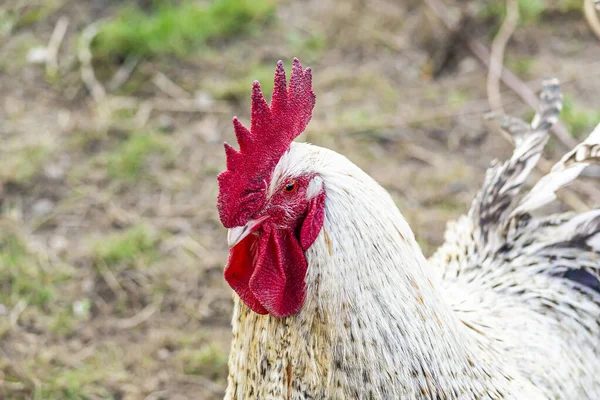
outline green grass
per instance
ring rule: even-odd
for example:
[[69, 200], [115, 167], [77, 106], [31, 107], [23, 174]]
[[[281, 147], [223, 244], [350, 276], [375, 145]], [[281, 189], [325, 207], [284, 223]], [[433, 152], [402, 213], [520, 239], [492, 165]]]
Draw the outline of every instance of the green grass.
[[0, 10], [0, 37], [7, 36], [9, 35], [17, 23], [18, 21], [18, 17], [17, 13], [11, 10]]
[[[519, 0], [519, 23], [524, 24], [535, 23], [544, 11], [546, 8], [546, 4], [544, 0]], [[480, 17], [500, 20], [504, 19], [506, 11], [505, 6], [505, 1], [499, 1], [495, 0], [484, 3], [485, 5], [480, 8], [479, 13]]]
[[141, 133], [137, 134], [133, 134], [126, 140], [119, 145], [108, 157], [107, 170], [109, 177], [116, 179], [122, 179], [128, 181], [133, 181], [139, 177], [146, 161], [147, 157], [153, 154], [158, 154], [165, 153], [168, 147], [163, 137], [157, 134]]
[[[91, 356], [81, 360], [74, 365], [65, 363], [61, 360], [70, 356], [63, 354], [55, 355], [52, 351], [44, 352], [24, 362], [19, 369], [4, 368], [0, 359], [0, 371], [4, 372], [4, 381], [14, 384], [21, 384], [26, 390], [11, 395], [10, 390], [6, 399], [18, 399], [47, 400], [51, 399], [72, 400], [111, 399], [121, 398], [120, 393], [111, 390], [111, 385], [106, 386], [108, 381], [113, 384], [126, 382], [128, 377], [126, 369], [119, 360], [121, 352], [113, 347], [100, 346]], [[0, 398], [3, 393], [0, 385]]]
[[567, 125], [573, 137], [582, 139], [587, 136], [598, 123], [600, 123], [600, 110], [595, 110], [587, 109], [578, 105], [571, 97], [565, 96], [564, 99], [564, 105], [560, 117]]
[[13, 183], [21, 185], [27, 184], [38, 174], [42, 171], [45, 162], [49, 155], [49, 149], [41, 145], [32, 145], [10, 152], [4, 157], [2, 167], [0, 170], [0, 181]]
[[[336, 126], [341, 127], [349, 132], [373, 132], [386, 129], [385, 123], [379, 115], [372, 112], [372, 111], [360, 108], [349, 107], [336, 116]], [[366, 151], [365, 156], [370, 160], [376, 159], [378, 156]], [[365, 136], [365, 140], [372, 140]]]
[[99, 34], [94, 43], [94, 52], [99, 57], [112, 56], [122, 57], [129, 55], [145, 56], [168, 55], [185, 56], [213, 40], [220, 40], [255, 31], [274, 18], [276, 6], [275, 0], [215, 0], [207, 4], [199, 4], [189, 0], [185, 0], [179, 3], [164, 0], [155, 2], [151, 12], [147, 13], [136, 7], [129, 6], [122, 9], [117, 17], [101, 26]]
[[96, 259], [110, 267], [125, 263], [131, 262], [141, 259], [147, 263], [151, 262], [157, 256], [157, 252], [155, 246], [157, 238], [149, 228], [143, 225], [138, 225], [121, 232], [115, 233], [108, 235], [97, 241], [93, 247], [93, 251]]
[[346, 112], [342, 113], [341, 119], [346, 122], [350, 125], [362, 126], [364, 125], [368, 126], [372, 124], [374, 120], [374, 117], [370, 111], [364, 109], [360, 109], [356, 110], [351, 109]]
[[[203, 83], [203, 87], [210, 91], [215, 98], [224, 100], [243, 101], [250, 98], [252, 84], [255, 80], [259, 81], [265, 98], [269, 101], [273, 90], [273, 81], [276, 64], [275, 60], [271, 61], [247, 65], [242, 69], [230, 68], [227, 72], [231, 79], [215, 82], [215, 79], [206, 79]], [[290, 53], [296, 56], [302, 61], [303, 67], [307, 67], [317, 60], [326, 48], [327, 45], [325, 36], [319, 33], [311, 33], [307, 34], [296, 31], [290, 31], [286, 37]], [[291, 57], [286, 59], [282, 57], [284, 62], [288, 81], [291, 74], [292, 64]]]
[[41, 2], [37, 1], [28, 3], [41, 3], [39, 4], [28, 4], [27, 7], [20, 7], [20, 9], [0, 9], [0, 37], [7, 36], [13, 31], [46, 19], [63, 6], [66, 0], [45, 0]]
[[[543, 0], [519, 0], [519, 11], [520, 15], [519, 22], [523, 25], [536, 24], [544, 14], [549, 11], [557, 11], [561, 13], [565, 13], [581, 11], [583, 5], [583, 1], [577, 0], [558, 0], [555, 4], [553, 8], [550, 8], [547, 2]], [[493, 0], [485, 3], [479, 10], [479, 17], [486, 19], [492, 19], [500, 21], [504, 19], [505, 13], [505, 1]], [[498, 27], [491, 30], [495, 33]]]
[[100, 181], [107, 183], [114, 189], [121, 190], [135, 185], [140, 182], [147, 182], [154, 184], [155, 173], [171, 168], [175, 160], [173, 156], [168, 136], [164, 134], [151, 132], [146, 133], [128, 132], [118, 137], [105, 133], [92, 131], [90, 132], [78, 132], [70, 137], [67, 143], [69, 150], [75, 152], [84, 152], [87, 157], [68, 171], [67, 180], [74, 187], [85, 185], [91, 181], [96, 184]]
[[296, 31], [291, 31], [287, 36], [287, 42], [291, 45], [293, 54], [297, 54], [300, 59], [305, 63], [316, 62], [327, 47], [326, 37], [322, 34], [313, 32], [307, 34]]
[[471, 94], [469, 91], [462, 89], [456, 89], [449, 92], [447, 103], [450, 105], [458, 106], [469, 102], [472, 98]]
[[506, 55], [505, 64], [508, 69], [520, 76], [524, 77], [528, 77], [532, 75], [532, 71], [535, 65], [535, 60], [531, 58], [525, 57], [515, 57], [510, 55]]
[[55, 283], [65, 278], [64, 271], [50, 271], [42, 266], [37, 256], [31, 253], [21, 237], [11, 229], [3, 226], [0, 235], [0, 303], [10, 306], [14, 305], [20, 300], [24, 300], [28, 306], [34, 306], [44, 308], [56, 297]]
[[557, 7], [559, 11], [563, 13], [574, 12], [579, 12], [582, 10], [584, 2], [580, 0], [558, 0], [558, 2]]
[[[252, 84], [257, 79], [261, 85], [261, 89], [268, 102], [272, 94], [275, 68], [274, 64], [264, 65], [260, 64], [253, 67], [241, 78], [227, 81], [220, 83], [206, 82], [204, 86], [210, 89], [212, 93], [217, 99], [241, 101], [245, 99], [250, 99]], [[288, 77], [290, 72], [286, 70]], [[292, 68], [287, 66], [289, 71]]]
[[53, 314], [49, 326], [49, 331], [56, 334], [60, 336], [67, 336], [71, 334], [74, 330], [77, 322], [72, 313], [70, 309], [66, 308], [62, 310]]
[[213, 380], [217, 379], [226, 375], [227, 359], [227, 355], [217, 347], [211, 344], [205, 344], [196, 350], [182, 351], [179, 356], [180, 359], [183, 364], [183, 370], [186, 375], [201, 375]]
[[99, 348], [92, 357], [85, 360], [85, 362], [75, 367], [64, 365], [55, 360], [46, 360], [42, 356], [32, 361], [29, 373], [41, 381], [41, 387], [34, 399], [50, 399], [85, 400], [97, 398], [110, 399], [115, 398], [108, 388], [104, 387], [107, 382], [122, 382], [126, 380], [127, 373], [122, 364], [118, 361], [120, 356], [114, 349], [105, 349]]
[[86, 298], [86, 299], [74, 301], [72, 304], [66, 304], [60, 309], [54, 310], [49, 319], [48, 324], [48, 331], [60, 336], [66, 337], [72, 335], [81, 322], [89, 320], [91, 316], [91, 310], [92, 304], [90, 300]]

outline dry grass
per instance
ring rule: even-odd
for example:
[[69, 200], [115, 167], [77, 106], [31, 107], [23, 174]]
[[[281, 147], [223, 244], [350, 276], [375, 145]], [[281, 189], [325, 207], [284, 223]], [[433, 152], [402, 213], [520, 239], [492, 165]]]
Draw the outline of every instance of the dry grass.
[[[261, 2], [264, 8], [254, 9], [249, 1], [219, 1], [220, 9], [204, 1], [182, 3], [190, 13], [225, 13], [233, 25], [227, 31], [188, 22], [172, 36], [156, 25], [172, 23], [183, 10], [166, 1], [153, 10], [146, 1], [126, 2], [127, 12], [116, 2], [60, 0], [50, 2], [9, 0], [0, 11], [0, 399], [216, 399], [222, 397], [226, 376], [231, 294], [221, 276], [226, 256], [225, 233], [216, 214], [216, 174], [225, 167], [221, 141], [234, 142], [230, 119], [235, 114], [248, 121], [250, 82], [259, 79], [268, 93], [276, 60], [282, 58], [288, 68], [294, 55], [313, 68], [318, 105], [305, 137], [313, 143], [330, 147], [348, 156], [390, 190], [428, 255], [442, 242], [445, 221], [465, 212], [491, 158], [506, 156], [511, 148], [499, 137], [487, 134], [480, 121], [487, 108], [485, 84], [486, 71], [461, 50], [435, 80], [431, 75], [433, 55], [444, 34], [429, 26], [432, 19], [418, 2], [375, 1], [303, 2]], [[506, 50], [507, 65], [536, 89], [541, 78], [551, 74], [566, 80], [564, 89], [573, 100], [567, 107], [566, 122], [578, 134], [588, 129], [599, 110], [597, 68], [600, 52], [582, 17], [561, 1], [544, 10], [530, 9], [531, 19], [517, 29]], [[91, 67], [106, 96], [94, 100], [82, 78], [77, 53], [83, 28], [99, 21]], [[46, 46], [60, 17], [68, 17], [68, 31], [58, 50], [56, 74], [47, 75], [45, 65], [30, 63], [33, 48]], [[473, 34], [485, 42], [499, 13], [496, 7], [481, 17]], [[502, 92], [506, 111], [524, 117], [530, 112], [510, 93]], [[139, 31], [124, 25], [123, 13], [134, 13]], [[555, 157], [564, 150], [555, 145], [548, 157]], [[472, 2], [475, 11], [486, 7], [483, 2]]]

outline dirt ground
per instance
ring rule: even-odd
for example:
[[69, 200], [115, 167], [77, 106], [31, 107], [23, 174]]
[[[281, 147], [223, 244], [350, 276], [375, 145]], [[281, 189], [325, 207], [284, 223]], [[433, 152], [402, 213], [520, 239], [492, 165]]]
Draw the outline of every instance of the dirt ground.
[[[269, 18], [252, 15], [248, 30], [198, 31], [208, 39], [173, 52], [153, 35], [165, 34], [151, 30], [143, 45], [102, 39], [103, 27], [118, 19], [124, 7], [135, 7], [143, 16], [159, 14], [150, 1], [5, 0], [0, 10], [0, 399], [221, 399], [226, 378], [232, 292], [221, 277], [227, 257], [226, 232], [216, 215], [217, 175], [224, 167], [223, 141], [235, 143], [230, 117], [237, 115], [248, 123], [251, 82], [258, 78], [268, 93], [276, 61], [282, 58], [289, 72], [294, 55], [313, 70], [317, 106], [303, 139], [345, 154], [390, 191], [428, 256], [442, 242], [445, 223], [466, 211], [491, 160], [508, 156], [512, 145], [482, 125], [482, 115], [489, 110], [486, 94], [487, 69], [450, 36], [427, 6], [418, 1], [366, 0], [272, 2]], [[536, 92], [545, 76], [559, 77], [568, 104], [562, 117], [575, 138], [587, 133], [600, 118], [600, 43], [584, 20], [580, 2], [556, 0], [532, 10], [523, 5], [524, 19], [507, 46], [505, 64]], [[502, 13], [502, 2], [446, 2], [453, 10], [472, 14], [469, 34], [489, 47]], [[506, 87], [501, 88], [506, 112], [529, 119], [533, 111]], [[208, 29], [212, 19], [182, 22], [178, 29]], [[553, 139], [546, 156], [556, 160], [566, 149]], [[115, 32], [138, 26], [126, 18]], [[226, 20], [231, 10], [225, 8], [218, 17]], [[208, 2], [181, 2], [204, 8]], [[600, 201], [583, 196], [583, 202]]]

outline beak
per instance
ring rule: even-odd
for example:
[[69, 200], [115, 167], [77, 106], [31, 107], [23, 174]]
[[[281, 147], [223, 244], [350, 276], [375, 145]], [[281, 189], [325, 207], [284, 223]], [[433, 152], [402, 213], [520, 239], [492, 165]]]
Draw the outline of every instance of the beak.
[[269, 217], [265, 216], [255, 220], [250, 219], [247, 224], [243, 226], [239, 226], [229, 229], [228, 232], [227, 239], [229, 248], [232, 248], [240, 242], [249, 234], [259, 225]]

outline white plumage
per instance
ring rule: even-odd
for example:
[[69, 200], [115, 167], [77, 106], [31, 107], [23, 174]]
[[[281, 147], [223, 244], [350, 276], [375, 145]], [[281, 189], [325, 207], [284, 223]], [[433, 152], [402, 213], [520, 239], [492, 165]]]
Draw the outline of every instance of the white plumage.
[[226, 399], [500, 399], [600, 399], [600, 298], [598, 276], [600, 265], [600, 210], [533, 217], [532, 212], [556, 198], [553, 192], [574, 180], [586, 165], [600, 161], [600, 125], [586, 140], [566, 156], [520, 201], [519, 188], [536, 164], [562, 104], [557, 81], [545, 81], [540, 109], [531, 126], [507, 117], [494, 119], [513, 135], [517, 146], [509, 161], [493, 164], [468, 214], [448, 226], [445, 243], [429, 261], [425, 259], [410, 228], [386, 191], [358, 167], [334, 151], [303, 143], [294, 143], [279, 161], [271, 177], [270, 192], [282, 181], [305, 173], [314, 176], [307, 193], [316, 194], [323, 186], [326, 191], [325, 220], [316, 241], [306, 252], [308, 267], [306, 278], [306, 300], [300, 312], [285, 319], [255, 314], [235, 297], [233, 334]]

